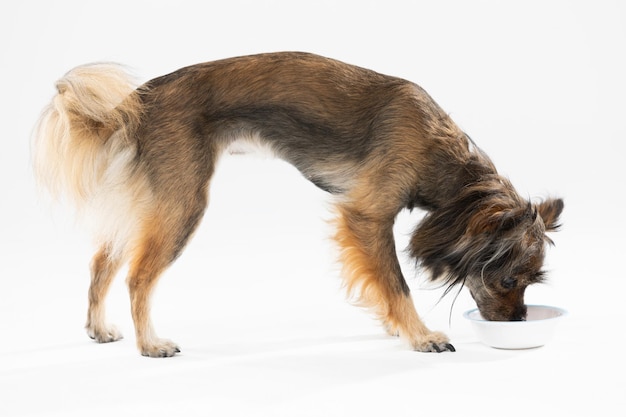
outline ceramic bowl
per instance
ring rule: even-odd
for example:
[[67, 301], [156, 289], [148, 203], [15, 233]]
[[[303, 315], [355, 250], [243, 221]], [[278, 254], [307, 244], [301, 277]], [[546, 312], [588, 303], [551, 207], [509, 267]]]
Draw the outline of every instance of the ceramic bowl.
[[527, 317], [525, 321], [489, 321], [482, 318], [478, 309], [473, 309], [464, 313], [464, 317], [470, 321], [480, 341], [489, 346], [502, 349], [524, 349], [533, 348], [545, 345], [553, 336], [557, 325], [567, 313], [562, 308], [540, 305], [527, 305]]

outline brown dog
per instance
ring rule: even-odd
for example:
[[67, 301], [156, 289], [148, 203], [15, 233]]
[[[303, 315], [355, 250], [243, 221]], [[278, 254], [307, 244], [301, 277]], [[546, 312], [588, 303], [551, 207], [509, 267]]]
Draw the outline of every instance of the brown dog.
[[229, 59], [191, 66], [152, 80], [137, 88], [121, 67], [107, 64], [82, 66], [71, 71], [57, 83], [58, 93], [39, 121], [36, 133], [35, 166], [39, 179], [53, 191], [70, 197], [91, 222], [99, 249], [93, 259], [87, 327], [88, 334], [100, 343], [120, 339], [119, 331], [105, 322], [104, 299], [111, 282], [122, 264], [129, 261], [128, 283], [138, 346], [143, 355], [158, 357], [171, 356], [180, 351], [174, 342], [157, 337], [150, 320], [150, 295], [160, 275], [180, 254], [207, 208], [209, 183], [218, 157], [236, 141], [254, 142], [297, 167], [307, 179], [337, 197], [336, 240], [340, 246], [348, 290], [376, 313], [391, 334], [400, 334], [417, 351], [454, 351], [445, 334], [428, 330], [417, 315], [397, 258], [392, 227], [399, 210], [416, 207], [429, 211], [412, 236], [409, 251], [430, 274], [432, 280], [468, 286], [483, 316], [491, 320], [523, 320], [525, 316], [524, 289], [541, 280], [546, 232], [554, 230], [564, 202], [556, 198], [533, 205], [519, 196], [508, 181], [499, 175], [489, 159], [419, 85], [308, 53], [275, 53]]

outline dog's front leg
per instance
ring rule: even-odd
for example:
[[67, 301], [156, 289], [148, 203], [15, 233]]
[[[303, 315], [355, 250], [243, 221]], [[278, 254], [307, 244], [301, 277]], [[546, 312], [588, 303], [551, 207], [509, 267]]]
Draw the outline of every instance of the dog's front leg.
[[424, 352], [439, 352], [455, 350], [444, 333], [430, 331], [419, 318], [410, 295], [410, 291], [402, 274], [396, 253], [393, 232], [394, 216], [387, 216], [380, 218], [347, 205], [343, 205], [338, 208], [337, 232], [335, 238], [340, 247], [346, 285], [349, 293], [357, 295], [359, 304], [373, 310], [390, 334], [399, 336], [409, 341], [414, 350]]

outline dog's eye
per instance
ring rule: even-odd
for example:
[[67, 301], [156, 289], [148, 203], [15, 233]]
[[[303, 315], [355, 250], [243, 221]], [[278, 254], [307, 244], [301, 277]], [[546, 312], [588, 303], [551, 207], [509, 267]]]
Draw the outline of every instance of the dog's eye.
[[507, 277], [503, 279], [502, 278], [501, 284], [503, 288], [508, 289], [512, 289], [516, 287], [517, 283], [517, 279], [513, 277]]

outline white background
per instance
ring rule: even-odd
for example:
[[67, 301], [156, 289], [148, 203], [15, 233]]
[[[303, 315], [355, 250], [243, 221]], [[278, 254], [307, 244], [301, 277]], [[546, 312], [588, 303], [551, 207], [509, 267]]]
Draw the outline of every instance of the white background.
[[[624, 186], [626, 12], [621, 1], [441, 1], [434, 2], [363, 1], [112, 1], [23, 1], [0, 5], [0, 118], [2, 129], [0, 157], [0, 416], [170, 415], [269, 416], [506, 415], [622, 415], [626, 411], [624, 344], [624, 220], [620, 204]], [[189, 64], [245, 54], [280, 50], [306, 50], [415, 81], [424, 87], [489, 155], [523, 195], [533, 198], [555, 194], [565, 199], [564, 226], [548, 253], [549, 283], [528, 290], [526, 302], [558, 305], [571, 311], [551, 342], [542, 348], [523, 351], [499, 351], [479, 344], [461, 313], [474, 306], [465, 289], [452, 307], [452, 295], [437, 303], [442, 290], [430, 289], [405, 256], [401, 258], [419, 311], [430, 327], [447, 332], [458, 350], [453, 354], [423, 354], [410, 351], [402, 341], [387, 336], [369, 314], [345, 302], [327, 221], [332, 218], [327, 197], [281, 161], [244, 156], [223, 159], [211, 188], [212, 201], [205, 220], [185, 253], [161, 280], [154, 301], [154, 320], [159, 335], [174, 339], [183, 349], [177, 358], [159, 360], [144, 358], [137, 354], [123, 275], [113, 285], [108, 306], [110, 318], [127, 336], [116, 344], [97, 345], [84, 334], [90, 241], [74, 226], [70, 211], [52, 207], [36, 193], [29, 165], [30, 132], [38, 114], [54, 93], [53, 82], [74, 66], [94, 60], [127, 63], [143, 81]], [[400, 249], [421, 214], [401, 213], [396, 230]]]

